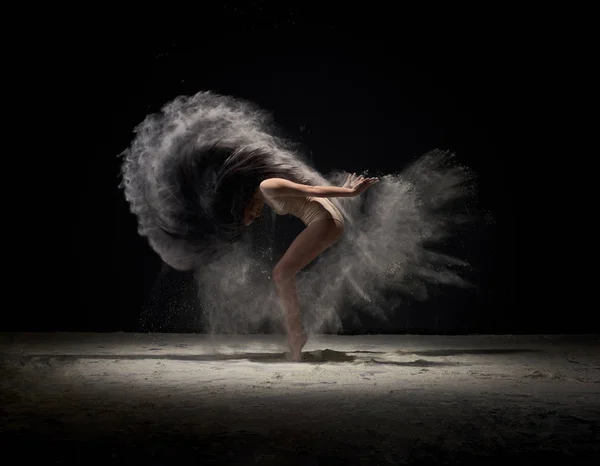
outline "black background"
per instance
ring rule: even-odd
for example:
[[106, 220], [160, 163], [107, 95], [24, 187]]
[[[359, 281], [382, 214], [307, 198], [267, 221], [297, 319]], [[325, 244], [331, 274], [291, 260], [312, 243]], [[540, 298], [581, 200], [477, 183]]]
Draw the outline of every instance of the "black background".
[[[415, 304], [410, 324], [405, 319], [383, 329], [378, 322], [351, 331], [514, 333], [569, 333], [589, 330], [589, 313], [583, 309], [571, 312], [569, 321], [549, 311], [546, 305], [517, 293], [519, 277], [530, 280], [529, 293], [539, 293], [534, 253], [517, 252], [517, 236], [522, 244], [531, 241], [530, 232], [516, 226], [516, 207], [531, 208], [531, 198], [522, 194], [523, 178], [537, 158], [521, 137], [539, 131], [551, 107], [540, 105], [540, 95], [549, 83], [540, 79], [549, 64], [548, 51], [553, 42], [553, 32], [528, 34], [529, 21], [509, 12], [476, 13], [477, 21], [460, 11], [438, 13], [435, 19], [406, 12], [309, 11], [297, 6], [270, 7], [260, 1], [240, 8], [226, 2], [199, 13], [171, 11], [158, 21], [92, 12], [66, 33], [56, 32], [52, 42], [39, 41], [14, 77], [27, 83], [31, 95], [43, 92], [45, 117], [52, 144], [32, 144], [40, 155], [36, 172], [52, 190], [31, 195], [49, 234], [27, 233], [39, 247], [33, 261], [23, 261], [30, 286], [23, 312], [9, 313], [3, 324], [9, 330], [139, 331], [148, 301], [182, 302], [193, 298], [188, 275], [167, 271], [136, 231], [136, 224], [118, 187], [119, 153], [131, 143], [133, 126], [176, 96], [206, 90], [243, 97], [272, 112], [278, 125], [294, 140], [301, 142], [317, 168], [325, 173], [334, 168], [355, 171], [395, 172], [434, 147], [451, 150], [477, 173], [478, 206], [493, 219], [462, 237], [460, 253], [474, 264], [471, 277], [478, 285], [475, 290], [438, 290], [428, 302]], [[157, 278], [167, 283], [163, 288], [170, 298], [156, 298]], [[159, 311], [152, 318], [152, 329], [165, 330]], [[14, 214], [32, 220], [31, 210]], [[191, 302], [186, 313], [196, 312]]]

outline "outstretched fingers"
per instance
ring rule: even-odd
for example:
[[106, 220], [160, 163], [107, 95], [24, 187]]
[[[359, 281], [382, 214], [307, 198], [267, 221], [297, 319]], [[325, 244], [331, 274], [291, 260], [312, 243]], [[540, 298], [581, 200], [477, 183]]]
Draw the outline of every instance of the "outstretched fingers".
[[379, 181], [379, 179], [374, 177], [370, 177], [366, 178], [361, 176], [358, 182], [357, 187], [360, 191], [365, 190], [371, 186]]
[[356, 175], [356, 173], [352, 173], [348, 175], [344, 186], [361, 192], [365, 190], [373, 184], [379, 181], [379, 179], [375, 177], [366, 177], [362, 175]]

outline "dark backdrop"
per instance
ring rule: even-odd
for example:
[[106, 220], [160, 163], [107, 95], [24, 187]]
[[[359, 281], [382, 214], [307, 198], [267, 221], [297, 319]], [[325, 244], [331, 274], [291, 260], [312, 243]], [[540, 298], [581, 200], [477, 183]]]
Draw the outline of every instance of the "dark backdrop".
[[[530, 156], [517, 138], [523, 128], [523, 113], [531, 114], [530, 90], [535, 70], [524, 49], [516, 46], [500, 16], [499, 23], [461, 23], [411, 24], [410, 18], [362, 18], [316, 17], [296, 9], [262, 12], [253, 7], [232, 12], [224, 9], [204, 15], [201, 27], [182, 26], [166, 30], [154, 23], [107, 20], [102, 27], [79, 27], [79, 36], [65, 39], [54, 53], [41, 45], [37, 55], [60, 101], [48, 103], [48, 120], [70, 135], [58, 164], [51, 167], [58, 177], [56, 198], [60, 208], [51, 214], [65, 246], [49, 252], [50, 258], [36, 265], [47, 285], [42, 305], [33, 305], [38, 296], [27, 296], [32, 305], [7, 316], [3, 324], [7, 330], [156, 331], [200, 331], [191, 276], [166, 269], [136, 231], [136, 224], [118, 187], [119, 154], [131, 142], [133, 126], [175, 96], [207, 89], [248, 99], [273, 112], [276, 121], [290, 137], [302, 143], [317, 168], [324, 173], [336, 167], [355, 172], [368, 169], [384, 172], [397, 172], [421, 154], [435, 148], [450, 149], [477, 173], [479, 207], [493, 218], [456, 240], [458, 251], [474, 265], [470, 277], [478, 286], [473, 290], [438, 289], [427, 302], [411, 304], [410, 312], [383, 328], [381, 322], [364, 320], [361, 328], [346, 327], [349, 332], [422, 332], [525, 333], [587, 331], [584, 312], [568, 324], [542, 306], [533, 306], [517, 292], [517, 277], [531, 270], [533, 259], [517, 252], [516, 210], [521, 171]], [[31, 287], [32, 295], [43, 293]]]

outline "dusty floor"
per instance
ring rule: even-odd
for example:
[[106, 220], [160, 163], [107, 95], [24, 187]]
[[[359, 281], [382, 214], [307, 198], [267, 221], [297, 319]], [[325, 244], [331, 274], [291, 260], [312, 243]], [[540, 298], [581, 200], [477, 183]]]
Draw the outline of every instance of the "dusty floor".
[[317, 336], [308, 342], [302, 363], [287, 363], [282, 336], [218, 336], [183, 334], [107, 334], [39, 333], [35, 334], [3, 334], [0, 338], [0, 411], [4, 453], [17, 452], [21, 461], [40, 457], [49, 464], [115, 463], [154, 465], [186, 460], [186, 464], [297, 465], [473, 464], [525, 464], [546, 460], [567, 464], [600, 464], [600, 335], [567, 336]]

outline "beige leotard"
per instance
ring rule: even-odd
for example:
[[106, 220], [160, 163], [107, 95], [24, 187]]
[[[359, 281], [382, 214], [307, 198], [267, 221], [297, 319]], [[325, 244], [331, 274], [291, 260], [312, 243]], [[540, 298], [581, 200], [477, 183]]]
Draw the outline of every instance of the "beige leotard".
[[279, 215], [291, 214], [300, 219], [306, 225], [323, 218], [332, 218], [343, 225], [344, 223], [342, 214], [329, 199], [320, 197], [288, 197], [284, 196], [275, 198], [268, 196], [263, 192], [266, 203]]

